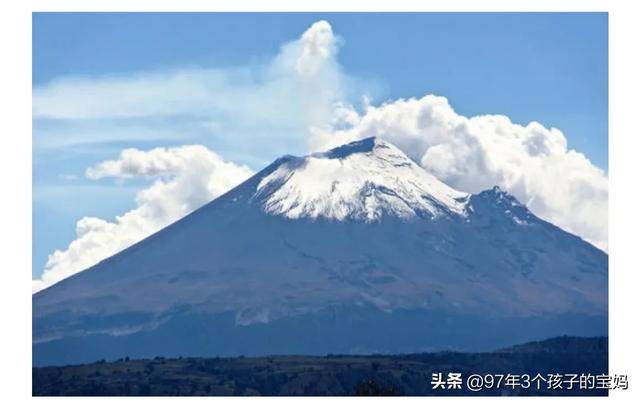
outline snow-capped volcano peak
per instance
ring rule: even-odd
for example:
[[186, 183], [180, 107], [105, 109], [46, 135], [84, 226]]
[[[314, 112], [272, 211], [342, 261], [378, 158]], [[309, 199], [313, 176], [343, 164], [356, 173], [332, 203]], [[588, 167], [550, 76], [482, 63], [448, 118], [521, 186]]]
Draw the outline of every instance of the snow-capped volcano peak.
[[419, 166], [395, 146], [377, 138], [371, 137], [320, 153], [316, 153], [303, 157], [286, 157], [279, 160], [267, 170], [257, 186], [253, 201], [257, 201], [267, 213], [292, 218], [321, 218], [342, 220], [349, 219], [372, 221], [387, 215], [402, 218], [423, 217], [430, 218], [438, 216], [463, 213], [468, 194], [450, 188]]
[[35, 365], [70, 364], [131, 356], [319, 354], [338, 353], [403, 353], [443, 348], [496, 348], [496, 333], [504, 344], [533, 337], [542, 338], [564, 334], [597, 335], [607, 333], [607, 254], [535, 216], [512, 196], [496, 187], [471, 196], [454, 190], [433, 177], [394, 146], [372, 137], [324, 152], [301, 157], [284, 156], [222, 196], [131, 247], [33, 296], [33, 353]]

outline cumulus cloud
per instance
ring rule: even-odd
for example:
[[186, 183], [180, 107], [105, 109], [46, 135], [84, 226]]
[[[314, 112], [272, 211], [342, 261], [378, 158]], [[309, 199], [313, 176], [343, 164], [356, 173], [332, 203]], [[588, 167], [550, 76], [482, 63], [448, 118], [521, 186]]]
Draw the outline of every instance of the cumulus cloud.
[[378, 136], [395, 144], [434, 175], [454, 188], [469, 192], [476, 192], [498, 185], [515, 195], [539, 216], [583, 238], [604, 249], [608, 247], [608, 180], [606, 174], [581, 153], [567, 147], [567, 142], [561, 130], [545, 127], [535, 121], [524, 126], [513, 123], [507, 116], [491, 115], [468, 117], [456, 113], [445, 97], [428, 95], [418, 99], [402, 99], [385, 103], [376, 107], [365, 102], [364, 110], [359, 114], [352, 105], [341, 104], [336, 107], [334, 122], [329, 126], [314, 129], [311, 140], [312, 148], [322, 150], [363, 137]]
[[71, 242], [65, 250], [56, 250], [49, 257], [42, 278], [32, 281], [32, 290], [36, 292], [89, 267], [137, 242], [177, 220], [240, 183], [252, 175], [252, 171], [247, 167], [224, 161], [218, 154], [201, 145], [189, 145], [172, 148], [157, 148], [147, 151], [128, 149], [122, 151], [119, 159], [105, 161], [87, 170], [86, 175], [92, 179], [111, 177], [125, 180], [132, 178], [145, 178], [155, 180], [152, 184], [138, 193], [136, 199], [136, 207], [111, 221], [95, 217], [84, 217], [76, 223], [76, 239]]

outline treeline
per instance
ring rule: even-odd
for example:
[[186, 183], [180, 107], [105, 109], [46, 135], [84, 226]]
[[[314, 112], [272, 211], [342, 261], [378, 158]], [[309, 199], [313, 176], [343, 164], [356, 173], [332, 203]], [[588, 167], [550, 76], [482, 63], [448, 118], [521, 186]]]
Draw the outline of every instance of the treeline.
[[[381, 395], [478, 395], [465, 388], [457, 389], [434, 390], [431, 381], [433, 373], [460, 372], [465, 377], [472, 374], [528, 373], [532, 375], [558, 373], [591, 373], [595, 375], [608, 372], [608, 355], [607, 338], [578, 338], [563, 337], [519, 346], [491, 353], [470, 353], [448, 352], [395, 355], [352, 356], [348, 355], [308, 356], [291, 356], [220, 358], [176, 358], [130, 359], [126, 357], [112, 362], [100, 361], [90, 364], [72, 366], [33, 368], [33, 395], [83, 395], [87, 396], [110, 395], [120, 396], [175, 395]], [[482, 395], [518, 394], [523, 395], [607, 395], [605, 390], [584, 391], [580, 389], [551, 391], [545, 390], [497, 389], [484, 391]]]

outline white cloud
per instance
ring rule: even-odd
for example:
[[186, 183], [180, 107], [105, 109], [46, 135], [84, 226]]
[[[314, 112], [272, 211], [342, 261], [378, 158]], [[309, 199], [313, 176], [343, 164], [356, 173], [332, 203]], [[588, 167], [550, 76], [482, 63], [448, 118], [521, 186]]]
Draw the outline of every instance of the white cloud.
[[510, 192], [529, 206], [534, 213], [568, 231], [578, 235], [604, 249], [608, 247], [608, 178], [602, 170], [592, 164], [586, 156], [568, 147], [563, 132], [554, 128], [546, 128], [535, 121], [525, 126], [512, 123], [508, 117], [499, 115], [467, 117], [457, 114], [444, 97], [429, 95], [419, 99], [401, 99], [375, 107], [365, 102], [364, 112], [358, 114], [351, 105], [337, 105], [334, 124], [320, 129], [316, 128], [311, 138], [312, 148], [322, 150], [356, 139], [375, 135], [394, 143], [434, 175], [454, 188], [470, 192], [476, 192], [498, 185]]
[[[309, 125], [321, 124], [331, 116], [332, 104], [345, 96], [346, 88], [350, 87], [350, 80], [342, 71], [336, 59], [341, 41], [333, 32], [330, 24], [324, 20], [315, 23], [296, 40], [283, 45], [278, 54], [264, 63], [228, 68], [194, 68], [169, 71], [150, 71], [124, 76], [84, 77], [64, 77], [35, 88], [33, 92], [33, 116], [36, 121], [56, 120], [78, 125], [89, 119], [139, 121], [143, 119], [181, 118], [197, 119], [221, 134], [226, 130], [243, 131], [268, 126], [274, 131], [296, 135], [306, 130]], [[260, 136], [260, 132], [252, 132], [254, 137]], [[92, 136], [84, 136], [89, 142]]]
[[172, 148], [158, 148], [147, 151], [128, 149], [122, 151], [119, 159], [102, 162], [86, 171], [87, 177], [94, 179], [109, 177], [124, 179], [138, 177], [151, 178], [155, 180], [152, 185], [137, 193], [135, 208], [118, 217], [112, 222], [96, 217], [84, 217], [76, 223], [76, 237], [65, 250], [56, 250], [49, 257], [42, 278], [33, 281], [32, 288], [34, 292], [49, 286], [67, 277], [83, 270], [139, 241], [175, 221], [225, 192], [251, 176], [252, 172], [249, 168], [225, 161], [214, 152], [201, 145], [191, 145]]
[[318, 21], [311, 26], [302, 36], [299, 42], [301, 49], [296, 52], [300, 55], [296, 58], [296, 72], [301, 76], [313, 76], [323, 69], [334, 60], [333, 57], [337, 50], [337, 43], [336, 38], [333, 34], [331, 25], [325, 21]]

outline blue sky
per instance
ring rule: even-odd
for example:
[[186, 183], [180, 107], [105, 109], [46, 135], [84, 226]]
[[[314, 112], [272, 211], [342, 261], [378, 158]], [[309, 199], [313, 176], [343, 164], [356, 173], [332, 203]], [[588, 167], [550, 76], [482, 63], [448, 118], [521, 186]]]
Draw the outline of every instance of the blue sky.
[[[316, 21], [327, 20], [340, 38], [338, 59], [341, 71], [355, 82], [344, 97], [355, 103], [364, 92], [372, 97], [372, 103], [431, 94], [445, 96], [459, 115], [501, 114], [522, 125], [535, 120], [547, 127], [556, 127], [563, 131], [569, 146], [585, 154], [593, 164], [606, 171], [608, 163], [607, 14], [537, 14], [474, 13], [464, 14], [324, 14], [209, 14], [113, 14], [58, 13], [33, 15], [33, 89], [45, 88], [60, 79], [117, 79], [138, 74], [189, 69], [234, 69], [262, 65], [279, 53], [282, 45], [296, 39]], [[248, 139], [239, 127], [206, 134], [199, 122], [179, 114], [159, 117], [79, 118], [72, 122], [54, 117], [34, 117], [33, 149], [33, 276], [40, 276], [48, 255], [55, 249], [64, 249], [75, 236], [75, 222], [86, 215], [111, 219], [133, 207], [136, 193], [149, 184], [144, 180], [91, 181], [83, 177], [85, 169], [107, 159], [116, 159], [121, 149], [134, 146], [141, 149], [197, 143], [206, 145], [228, 160], [243, 163], [256, 170], [279, 154], [305, 152], [303, 145], [287, 143], [287, 136], [280, 133], [287, 124], [246, 126], [246, 132], [263, 131]]]

